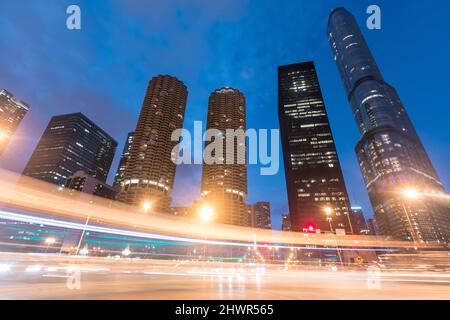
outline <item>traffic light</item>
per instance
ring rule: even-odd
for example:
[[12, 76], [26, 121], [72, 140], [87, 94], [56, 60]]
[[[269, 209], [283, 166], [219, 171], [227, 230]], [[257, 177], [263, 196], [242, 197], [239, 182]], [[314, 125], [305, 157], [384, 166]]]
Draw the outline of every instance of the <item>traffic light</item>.
[[309, 223], [305, 225], [305, 228], [306, 232], [311, 233], [316, 233], [316, 227], [313, 223]]

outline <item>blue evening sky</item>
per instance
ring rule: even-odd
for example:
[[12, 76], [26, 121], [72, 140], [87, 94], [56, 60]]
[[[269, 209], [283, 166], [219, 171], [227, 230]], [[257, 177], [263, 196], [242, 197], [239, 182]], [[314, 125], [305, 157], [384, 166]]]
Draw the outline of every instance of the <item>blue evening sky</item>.
[[[128, 131], [134, 129], [149, 78], [158, 74], [171, 74], [184, 81], [189, 90], [185, 128], [192, 129], [194, 120], [206, 121], [208, 94], [217, 87], [232, 86], [244, 91], [247, 101], [247, 127], [252, 128], [278, 128], [277, 107], [277, 66], [309, 60], [315, 61], [352, 205], [362, 205], [368, 218], [372, 212], [354, 152], [354, 147], [359, 137], [326, 37], [326, 25], [329, 12], [337, 6], [344, 6], [356, 16], [387, 82], [396, 87], [441, 178], [448, 189], [450, 185], [450, 169], [447, 163], [450, 156], [449, 122], [450, 118], [450, 41], [449, 1], [376, 0], [382, 11], [382, 31], [365, 29], [366, 9], [373, 1], [301, 0], [293, 1], [223, 1], [215, 0], [193, 1], [152, 1], [124, 0], [106, 1], [58, 0], [20, 1], [0, 0], [0, 88], [6, 88], [31, 105], [31, 111], [23, 122], [8, 150], [0, 160], [0, 166], [17, 171], [22, 170], [45, 127], [52, 115], [81, 111], [112, 135], [120, 144], [110, 175], [110, 181], [117, 167], [118, 158]], [[259, 166], [249, 166], [249, 202], [271, 201], [273, 225], [280, 227], [280, 215], [288, 211], [283, 168], [281, 163], [280, 172], [274, 176], [259, 176]], [[173, 198], [175, 204], [187, 204], [200, 196], [201, 166], [182, 166], [178, 168]], [[82, 31], [70, 31], [65, 28], [66, 9], [69, 4], [78, 4], [82, 11]]]

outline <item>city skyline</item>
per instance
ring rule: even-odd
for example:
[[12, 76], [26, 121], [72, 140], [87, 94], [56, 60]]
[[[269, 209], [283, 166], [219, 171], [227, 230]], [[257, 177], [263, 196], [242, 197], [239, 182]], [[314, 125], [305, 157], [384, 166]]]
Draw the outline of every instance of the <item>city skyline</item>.
[[[347, 182], [352, 203], [363, 205], [366, 216], [371, 216], [370, 210], [361, 177], [353, 151], [354, 144], [358, 139], [358, 133], [349, 110], [336, 69], [330, 56], [326, 41], [324, 19], [318, 19], [317, 30], [317, 42], [312, 42], [310, 51], [317, 45], [319, 53], [316, 59], [313, 53], [298, 52], [299, 47], [308, 42], [304, 35], [299, 35], [299, 44], [294, 45], [289, 51], [280, 52], [275, 48], [269, 57], [263, 58], [265, 65], [269, 59], [271, 72], [260, 73], [254, 64], [249, 63], [245, 57], [238, 67], [247, 66], [248, 69], [237, 70], [232, 68], [223, 74], [231, 74], [234, 69], [241, 79], [228, 79], [219, 72], [223, 66], [216, 72], [212, 71], [200, 85], [193, 82], [197, 79], [196, 71], [191, 71], [194, 75], [185, 78], [186, 69], [181, 66], [170, 66], [164, 63], [162, 68], [173, 68], [170, 73], [183, 79], [187, 79], [187, 86], [195, 96], [188, 104], [186, 124], [191, 125], [199, 113], [204, 119], [207, 115], [204, 113], [206, 92], [215, 87], [226, 85], [232, 85], [241, 88], [246, 96], [250, 106], [249, 127], [263, 127], [276, 128], [276, 119], [271, 119], [276, 112], [276, 103], [274, 104], [275, 77], [276, 67], [284, 63], [292, 63], [310, 58], [318, 63], [318, 72], [321, 78], [325, 78], [323, 88], [326, 105], [330, 107], [330, 122], [337, 141], [338, 154], [344, 162], [343, 169]], [[12, 71], [7, 67], [5, 74], [0, 75], [0, 87], [8, 89], [16, 95], [30, 104], [32, 115], [29, 119], [25, 119], [19, 130], [19, 136], [14, 139], [14, 146], [22, 149], [17, 153], [17, 157], [8, 153], [2, 159], [2, 165], [19, 171], [22, 164], [28, 160], [28, 155], [33, 149], [32, 144], [37, 142], [31, 133], [41, 132], [50, 115], [62, 113], [55, 111], [67, 107], [67, 112], [80, 110], [86, 113], [91, 118], [107, 129], [122, 146], [127, 132], [133, 130], [133, 126], [124, 125], [118, 130], [111, 130], [121, 118], [130, 124], [136, 120], [146, 80], [145, 79], [159, 72], [155, 66], [144, 71], [138, 71], [128, 85], [120, 80], [120, 84], [125, 86], [126, 99], [120, 98], [118, 102], [129, 107], [118, 108], [116, 103], [111, 101], [117, 94], [106, 90], [100, 85], [90, 91], [86, 91], [77, 87], [68, 91], [66, 96], [49, 94], [58, 91], [61, 85], [45, 90], [37, 90], [26, 87], [34, 80], [26, 79], [21, 85], [17, 80], [17, 71]], [[406, 80], [412, 73], [406, 69], [407, 63], [398, 63], [405, 58], [393, 56], [385, 52], [379, 42], [371, 40], [373, 39], [381, 41], [382, 37], [392, 39], [401, 32], [388, 22], [392, 16], [401, 14], [397, 5], [380, 4], [387, 17], [384, 21], [382, 31], [362, 31], [370, 37], [368, 40], [375, 55], [388, 80], [398, 88], [405, 103], [431, 157], [436, 166], [439, 175], [448, 189], [449, 179], [448, 169], [444, 161], [438, 157], [438, 150], [444, 160], [449, 149], [446, 141], [442, 141], [446, 136], [442, 129], [430, 126], [431, 115], [424, 111], [421, 102], [436, 99], [427, 91], [434, 90], [442, 95], [446, 94], [443, 90], [439, 91], [440, 83], [426, 84], [427, 92], [419, 92], [417, 85]], [[278, 223], [280, 215], [286, 211], [288, 201], [278, 194], [284, 193], [284, 177], [282, 173], [274, 177], [258, 177], [257, 167], [251, 167], [249, 171], [249, 192], [250, 202], [261, 200], [269, 200], [273, 205], [275, 215], [273, 221]], [[198, 189], [187, 195], [189, 199], [179, 195], [175, 186], [174, 196], [177, 204], [186, 203], [198, 197], [200, 187], [199, 170], [183, 166], [176, 178], [178, 188], [188, 185], [194, 185]], [[348, 9], [356, 15], [360, 25], [364, 25], [366, 16], [364, 5], [349, 5]], [[306, 11], [320, 12], [326, 17], [334, 6], [330, 3], [326, 8], [317, 8], [311, 5], [305, 5]], [[234, 30], [236, 22], [230, 16], [220, 27], [229, 32]], [[428, 54], [419, 48], [416, 52], [411, 52], [411, 56], [405, 59], [422, 58]], [[413, 7], [411, 16], [399, 16], [404, 21], [418, 20], [418, 13]], [[403, 76], [397, 76], [389, 67], [397, 64], [405, 72]], [[434, 66], [424, 63], [425, 72], [432, 74], [438, 71]], [[109, 120], [112, 124], [107, 124], [108, 119], [102, 119], [96, 112], [107, 114], [104, 110], [110, 110]], [[444, 115], [439, 118], [444, 118], [447, 111], [443, 106], [436, 103], [437, 107], [436, 111]], [[278, 199], [266, 199], [266, 195], [271, 198], [275, 187], [282, 192], [276, 193]], [[88, 78], [93, 80], [102, 75], [101, 68], [98, 74], [89, 73]], [[225, 52], [220, 57], [225, 65], [230, 61]], [[444, 44], [440, 52], [433, 54], [444, 55], [449, 50]], [[49, 78], [63, 76], [59, 73], [51, 72], [46, 74]], [[268, 80], [261, 80], [250, 87], [248, 83], [257, 78], [264, 78]], [[129, 53], [126, 58], [139, 57], [139, 53]], [[42, 116], [36, 116], [36, 110], [40, 110], [45, 106]], [[408, 38], [407, 33], [399, 45], [404, 46]], [[244, 15], [247, 9], [237, 7], [236, 9]], [[73, 39], [77, 44], [84, 43], [83, 39]], [[411, 33], [417, 32], [417, 27], [411, 25]], [[115, 170], [119, 155], [116, 153], [116, 159], [113, 165]], [[49, 23], [57, 23], [51, 19], [53, 12], [50, 12]], [[70, 37], [81, 37], [83, 30], [77, 35], [70, 35]], [[68, 61], [83, 63], [77, 60], [79, 56]], [[62, 69], [66, 72], [75, 70], [68, 67]], [[6, 59], [12, 53], [6, 48]], [[57, 101], [57, 106], [47, 102], [52, 100]], [[9, 13], [11, 9], [6, 5], [5, 13]], [[76, 83], [75, 79], [71, 78], [68, 83]], [[227, 41], [232, 41], [233, 33], [226, 33], [232, 38]], [[431, 18], [421, 17], [423, 22]], [[211, 77], [223, 77], [223, 79], [211, 79]], [[259, 17], [266, 13], [259, 11]], [[439, 19], [435, 19], [435, 23], [440, 24]], [[414, 121], [422, 117], [423, 121]], [[96, 81], [89, 81], [93, 86]], [[22, 148], [22, 143], [29, 146]], [[257, 106], [265, 112], [258, 111]], [[133, 105], [131, 113], [129, 105]], [[437, 123], [444, 120], [436, 119]], [[86, 32], [91, 32], [88, 26]], [[5, 24], [5, 19], [0, 21]], [[35, 134], [37, 138], [41, 134]], [[25, 137], [25, 141], [19, 139]], [[280, 173], [284, 172], [281, 167]]]

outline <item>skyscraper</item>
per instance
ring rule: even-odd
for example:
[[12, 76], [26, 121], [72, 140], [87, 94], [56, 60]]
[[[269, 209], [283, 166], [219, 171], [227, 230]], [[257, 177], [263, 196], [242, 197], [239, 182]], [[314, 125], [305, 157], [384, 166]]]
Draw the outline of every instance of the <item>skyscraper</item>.
[[291, 225], [290, 218], [289, 214], [283, 214], [282, 217], [282, 231], [291, 231]]
[[250, 226], [257, 228], [268, 229], [272, 229], [271, 219], [270, 208], [270, 203], [268, 202], [256, 202], [255, 204], [251, 206], [251, 214], [253, 215], [252, 220], [253, 224]]
[[170, 209], [170, 194], [173, 188], [176, 166], [173, 157], [172, 150], [180, 142], [171, 140], [171, 136], [174, 130], [183, 128], [184, 117], [188, 93], [187, 89], [183, 82], [172, 76], [166, 75], [159, 75], [152, 78], [149, 83], [140, 114], [131, 146], [128, 162], [125, 168], [120, 192], [117, 199], [126, 203], [139, 206], [147, 202], [152, 204], [152, 209], [168, 213]]
[[19, 101], [14, 98], [13, 94], [5, 90], [1, 90], [0, 93], [0, 156], [9, 142], [9, 141], [28, 111], [29, 107], [25, 102]]
[[302, 231], [306, 229], [319, 229], [323, 231], [335, 231], [342, 228], [348, 233], [352, 232], [349, 214], [350, 207], [347, 193], [326, 110], [314, 64], [313, 62], [297, 63], [278, 67], [278, 108], [289, 206], [291, 225], [293, 231]]
[[364, 215], [361, 207], [353, 206], [351, 207], [352, 215], [353, 227], [356, 235], [357, 234], [364, 234], [368, 232], [368, 229]]
[[445, 191], [395, 89], [384, 80], [359, 28], [353, 16], [343, 8], [337, 8], [330, 15], [328, 26], [328, 37], [341, 78], [358, 127], [362, 136], [355, 149], [380, 232], [385, 235], [390, 235], [398, 239], [412, 239], [416, 241], [448, 241], [450, 233], [450, 217], [448, 205], [431, 199], [409, 199], [404, 195], [407, 189], [427, 193], [441, 193]]
[[[246, 145], [245, 141], [233, 138], [233, 146], [226, 144], [227, 136], [226, 129], [237, 130], [246, 130], [246, 110], [245, 97], [239, 90], [228, 87], [215, 90], [209, 97], [208, 110], [207, 129], [214, 129], [221, 133], [221, 140], [223, 144], [223, 154], [221, 158], [221, 163], [203, 164], [202, 179], [202, 192], [203, 200], [214, 207], [215, 215], [214, 222], [245, 226], [249, 226], [249, 218], [247, 209], [245, 202], [247, 195], [247, 186]], [[234, 155], [233, 163], [227, 163], [226, 159], [228, 155]], [[214, 140], [214, 137], [211, 141], [205, 143], [205, 151]]]
[[62, 186], [64, 185], [68, 177], [79, 171], [83, 171], [93, 177], [103, 182], [106, 181], [114, 156], [117, 145], [116, 141], [87, 117], [81, 113], [73, 113], [64, 115], [54, 116], [50, 121], [22, 174]]
[[127, 137], [119, 163], [115, 176], [113, 186], [116, 187], [120, 187], [121, 183], [123, 180], [125, 169], [129, 159], [130, 155], [130, 151], [133, 140], [134, 132], [129, 132], [131, 133], [128, 133]]

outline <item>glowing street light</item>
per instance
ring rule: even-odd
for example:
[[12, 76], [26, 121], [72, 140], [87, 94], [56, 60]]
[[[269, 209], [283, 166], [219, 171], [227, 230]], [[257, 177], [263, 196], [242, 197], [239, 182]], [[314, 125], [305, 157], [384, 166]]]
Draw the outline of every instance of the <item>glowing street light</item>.
[[126, 257], [130, 255], [131, 253], [130, 249], [128, 247], [126, 248], [122, 251], [122, 255]]
[[79, 253], [82, 255], [88, 255], [89, 251], [87, 247], [83, 247], [85, 248], [81, 249]]
[[211, 220], [214, 214], [214, 210], [212, 207], [208, 206], [205, 206], [200, 209], [200, 215], [201, 219], [205, 222], [207, 222]]
[[412, 200], [417, 198], [419, 195], [418, 191], [412, 188], [408, 188], [403, 191], [404, 196]]
[[[335, 242], [336, 246], [336, 250], [340, 261], [341, 265], [343, 265], [343, 261], [342, 258], [338, 244], [334, 231], [332, 225], [332, 219], [331, 215], [333, 211], [332, 208], [328, 207], [326, 207], [325, 206], [324, 211], [327, 217], [327, 221], [329, 222], [330, 230], [334, 237]], [[349, 222], [350, 224], [350, 221]]]
[[[416, 232], [414, 228], [411, 220], [410, 213], [407, 209], [404, 202], [402, 202], [402, 206], [403, 210], [408, 222], [410, 230], [409, 231], [409, 235], [407, 236], [408, 240], [411, 237], [415, 245], [417, 243], [416, 234]], [[412, 188], [407, 188], [409, 189], [406, 189], [402, 192], [405, 197], [406, 198], [410, 200], [418, 199], [419, 195], [418, 191]]]
[[[206, 223], [211, 220], [214, 214], [214, 210], [211, 206], [207, 205], [205, 205], [199, 210], [200, 218]], [[206, 234], [204, 238], [203, 249], [203, 257], [206, 257]]]
[[51, 245], [55, 243], [56, 241], [56, 239], [52, 237], [47, 238], [45, 239], [45, 243], [48, 245]]
[[2, 132], [0, 132], [0, 142], [3, 142], [3, 140], [6, 140], [8, 136], [4, 133]]
[[152, 202], [147, 201], [142, 204], [142, 209], [145, 211], [147, 211], [151, 209], [152, 207]]
[[46, 252], [47, 252], [50, 246], [51, 246], [56, 243], [56, 239], [52, 237], [49, 237], [44, 240], [44, 241], [46, 245], [45, 253]]

